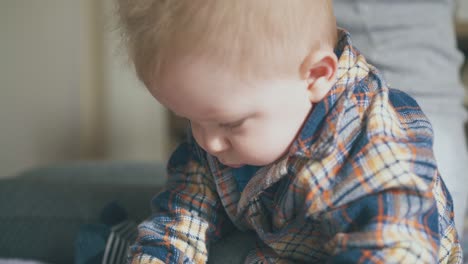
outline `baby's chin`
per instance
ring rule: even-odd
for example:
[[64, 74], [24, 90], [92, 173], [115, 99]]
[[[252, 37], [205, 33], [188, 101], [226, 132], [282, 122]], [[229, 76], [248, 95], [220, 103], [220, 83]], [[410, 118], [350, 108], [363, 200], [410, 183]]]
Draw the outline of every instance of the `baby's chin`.
[[240, 168], [244, 166], [246, 166], [246, 164], [224, 164], [224, 165], [229, 167], [232, 168]]
[[240, 168], [246, 166], [264, 167], [276, 162], [277, 160], [269, 162], [259, 162], [241, 163], [226, 163], [220, 162], [224, 165], [231, 168]]
[[238, 161], [230, 162], [227, 160], [219, 159], [218, 157], [218, 161], [224, 165], [231, 168], [240, 168], [244, 166], [252, 166], [261, 167], [268, 166], [272, 164], [276, 163], [282, 160], [287, 156], [287, 152], [281, 155], [276, 157], [272, 157], [269, 159], [258, 159], [244, 160], [241, 162]]

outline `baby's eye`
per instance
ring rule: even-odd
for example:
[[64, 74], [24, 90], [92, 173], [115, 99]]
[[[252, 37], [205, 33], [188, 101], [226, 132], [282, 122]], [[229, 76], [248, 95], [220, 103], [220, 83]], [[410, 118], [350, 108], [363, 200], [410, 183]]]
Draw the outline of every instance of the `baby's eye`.
[[241, 120], [229, 123], [222, 123], [221, 122], [220, 127], [228, 129], [232, 129], [237, 128], [241, 126], [242, 126], [245, 121], [245, 119], [243, 119]]

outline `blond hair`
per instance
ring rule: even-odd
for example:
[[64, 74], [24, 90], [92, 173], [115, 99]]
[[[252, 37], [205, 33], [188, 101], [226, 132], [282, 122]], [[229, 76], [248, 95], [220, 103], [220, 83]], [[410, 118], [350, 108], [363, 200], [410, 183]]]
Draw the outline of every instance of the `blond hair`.
[[118, 8], [123, 38], [128, 49], [130, 58], [133, 62], [138, 76], [147, 85], [151, 80], [160, 76], [164, 70], [164, 66], [173, 60], [190, 57], [207, 56], [220, 65], [243, 75], [277, 75], [283, 73], [298, 73], [300, 64], [313, 48], [324, 47], [333, 48], [336, 41], [336, 22], [333, 12], [331, 0], [118, 0]]

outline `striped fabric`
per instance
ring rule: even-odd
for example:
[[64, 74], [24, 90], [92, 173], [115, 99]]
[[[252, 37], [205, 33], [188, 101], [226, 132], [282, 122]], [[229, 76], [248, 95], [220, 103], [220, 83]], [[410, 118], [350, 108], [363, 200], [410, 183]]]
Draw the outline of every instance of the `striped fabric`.
[[137, 227], [136, 223], [132, 221], [127, 220], [111, 227], [111, 231], [108, 239], [107, 240], [105, 249], [102, 261], [102, 264], [114, 264], [125, 263], [126, 257], [128, 254], [128, 249], [130, 245], [129, 241], [134, 241], [136, 237], [135, 232]]
[[378, 71], [352, 46], [349, 34], [341, 29], [339, 41], [335, 51], [340, 61], [336, 84], [324, 100], [315, 106], [286, 157], [274, 164], [260, 168], [250, 180], [243, 191], [239, 191], [233, 171], [202, 150], [191, 137], [174, 152], [168, 164], [169, 184], [152, 202], [154, 213], [151, 218], [139, 225], [137, 241], [131, 248], [130, 263], [203, 263], [207, 261], [209, 243], [219, 238], [233, 227], [243, 230], [254, 230], [258, 237], [257, 247], [247, 256], [246, 263], [462, 263], [461, 250], [454, 224], [452, 200], [438, 172], [432, 150], [433, 135], [431, 125], [414, 100], [403, 92], [390, 89], [382, 79]]

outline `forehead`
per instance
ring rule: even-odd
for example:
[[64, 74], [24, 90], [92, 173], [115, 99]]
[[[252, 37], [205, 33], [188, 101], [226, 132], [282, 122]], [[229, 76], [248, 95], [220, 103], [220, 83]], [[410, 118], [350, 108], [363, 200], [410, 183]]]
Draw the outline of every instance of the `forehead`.
[[166, 69], [159, 80], [155, 81], [150, 88], [150, 91], [156, 99], [172, 111], [181, 116], [188, 117], [193, 117], [198, 119], [207, 118], [222, 113], [229, 115], [231, 111], [233, 115], [240, 111], [239, 107], [248, 109], [252, 103], [252, 99], [257, 96], [259, 89], [252, 83], [243, 81], [227, 70], [215, 64], [202, 60], [183, 60], [170, 64]]

